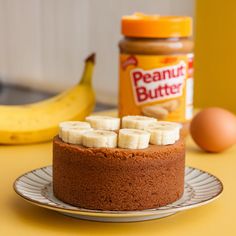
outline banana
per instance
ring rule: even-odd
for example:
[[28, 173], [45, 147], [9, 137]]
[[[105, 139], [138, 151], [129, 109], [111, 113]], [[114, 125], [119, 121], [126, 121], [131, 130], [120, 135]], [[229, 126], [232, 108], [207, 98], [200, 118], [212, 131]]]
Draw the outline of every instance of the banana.
[[152, 124], [157, 122], [157, 119], [149, 117], [143, 116], [124, 116], [122, 119], [122, 128], [124, 128], [139, 129], [143, 130], [148, 127], [148, 125]]
[[100, 130], [92, 130], [94, 131], [89, 131], [84, 133], [82, 136], [82, 143], [85, 147], [102, 148], [100, 147], [108, 148], [112, 148], [117, 147], [117, 135], [116, 133], [112, 131]]
[[4, 105], [0, 105], [0, 143], [7, 144], [20, 144], [47, 141], [51, 140], [58, 132], [58, 124], [63, 121], [70, 120], [84, 120], [84, 118], [92, 112], [95, 102], [95, 97], [91, 82], [94, 66], [95, 53], [87, 58], [82, 78], [80, 83], [54, 97], [38, 102], [30, 104], [10, 106]]
[[150, 138], [150, 133], [147, 132], [143, 130], [131, 129], [120, 129], [119, 132], [118, 143], [118, 147], [122, 148], [133, 149], [144, 149], [148, 147]]
[[88, 131], [92, 130], [92, 129], [89, 123], [85, 122], [75, 121], [70, 121], [66, 122], [61, 122], [59, 125], [59, 137], [65, 142], [72, 144], [82, 144], [82, 134]]
[[115, 130], [119, 130], [120, 126], [120, 119], [118, 118], [107, 116], [88, 116], [87, 118], [86, 116], [86, 121], [89, 122], [92, 128], [104, 130], [109, 130], [113, 131]]
[[166, 145], [173, 144], [179, 139], [180, 135], [180, 131], [181, 125], [177, 123], [173, 122], [159, 121], [155, 124], [152, 124], [147, 127], [146, 130], [147, 131], [151, 133], [150, 142], [151, 144], [160, 145]]

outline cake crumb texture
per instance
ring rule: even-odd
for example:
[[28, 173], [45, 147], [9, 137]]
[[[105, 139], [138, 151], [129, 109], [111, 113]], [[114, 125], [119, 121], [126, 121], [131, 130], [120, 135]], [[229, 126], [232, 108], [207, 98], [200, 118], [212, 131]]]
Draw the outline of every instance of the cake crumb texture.
[[183, 195], [184, 185], [185, 147], [182, 139], [178, 141], [173, 145], [163, 146], [150, 145], [147, 149], [139, 150], [135, 150], [116, 148], [86, 148], [82, 146], [64, 143], [59, 137], [55, 137], [53, 141], [53, 187], [54, 195], [59, 199], [69, 204], [83, 208], [103, 210], [139, 210], [160, 207], [175, 201]]

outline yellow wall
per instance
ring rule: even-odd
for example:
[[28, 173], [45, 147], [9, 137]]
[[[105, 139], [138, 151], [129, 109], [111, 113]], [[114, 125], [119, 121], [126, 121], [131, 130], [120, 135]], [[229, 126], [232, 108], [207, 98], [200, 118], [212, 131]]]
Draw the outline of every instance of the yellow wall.
[[218, 0], [196, 0], [195, 44], [196, 42], [195, 53], [195, 107], [220, 106], [229, 109], [234, 112], [236, 112], [236, 0], [230, 0], [222, 1]]

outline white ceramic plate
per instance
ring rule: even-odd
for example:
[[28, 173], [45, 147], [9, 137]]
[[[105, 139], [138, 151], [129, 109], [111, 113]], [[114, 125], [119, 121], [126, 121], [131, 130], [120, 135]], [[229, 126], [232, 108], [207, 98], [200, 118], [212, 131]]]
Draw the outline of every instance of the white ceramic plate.
[[166, 206], [154, 209], [149, 209], [138, 211], [112, 211], [92, 210], [75, 207], [59, 200], [53, 195], [52, 186], [52, 167], [48, 166], [28, 172], [16, 179], [14, 185], [14, 189], [18, 195], [32, 203], [45, 208], [51, 209], [76, 218], [98, 221], [109, 222], [125, 222], [140, 221], [161, 218], [174, 214], [178, 212], [207, 204], [217, 198], [223, 190], [223, 185], [219, 179], [208, 173], [198, 169], [190, 167], [186, 167], [185, 172], [185, 188], [183, 197], [177, 201]]

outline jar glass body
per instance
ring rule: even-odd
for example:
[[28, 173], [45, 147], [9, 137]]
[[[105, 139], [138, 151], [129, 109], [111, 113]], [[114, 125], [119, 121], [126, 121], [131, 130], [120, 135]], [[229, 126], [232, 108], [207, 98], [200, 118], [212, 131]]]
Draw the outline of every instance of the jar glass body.
[[[193, 84], [193, 55], [194, 43], [190, 37], [166, 38], [140, 38], [124, 37], [119, 41], [120, 57], [119, 108], [119, 112], [120, 116], [127, 115], [147, 115], [155, 117], [160, 120], [166, 120], [179, 122], [183, 123], [183, 133], [187, 133], [192, 110]], [[172, 78], [160, 78], [160, 81], [157, 81], [157, 77], [153, 76], [163, 72], [162, 68], [173, 70], [183, 61], [186, 65], [184, 68], [186, 76], [183, 80], [182, 90], [179, 94], [180, 100], [177, 94], [161, 98], [160, 96], [153, 99], [139, 103], [135, 95], [135, 91], [145, 89], [141, 87], [145, 85], [145, 81], [148, 88], [152, 88], [154, 91], [149, 91], [152, 95], [157, 92], [156, 88], [161, 84], [164, 86], [164, 79], [166, 79], [166, 83], [173, 83], [173, 82], [181, 79], [180, 77]], [[144, 81], [134, 79], [135, 82], [131, 82], [132, 78], [132, 74], [135, 70], [143, 72]], [[169, 103], [181, 103], [182, 109], [180, 112], [176, 107], [176, 111], [166, 105]], [[163, 113], [167, 111], [169, 115], [164, 116], [160, 113], [162, 108]], [[139, 83], [140, 82], [140, 87], [138, 88], [133, 86]], [[167, 64], [159, 63], [163, 60]], [[145, 108], [149, 112], [144, 112]], [[185, 114], [180, 114], [181, 112], [187, 113]], [[126, 94], [134, 94], [129, 96]], [[155, 111], [155, 106], [157, 107]]]

